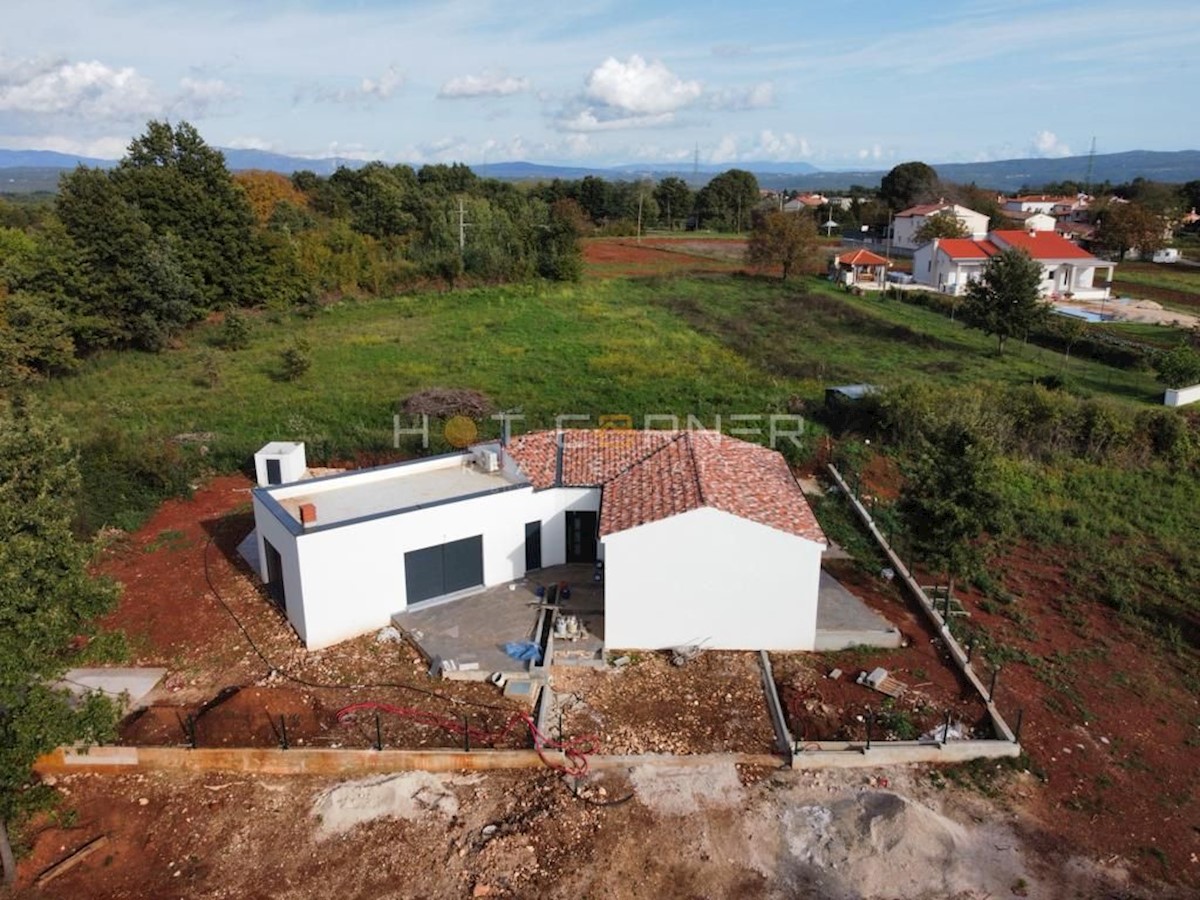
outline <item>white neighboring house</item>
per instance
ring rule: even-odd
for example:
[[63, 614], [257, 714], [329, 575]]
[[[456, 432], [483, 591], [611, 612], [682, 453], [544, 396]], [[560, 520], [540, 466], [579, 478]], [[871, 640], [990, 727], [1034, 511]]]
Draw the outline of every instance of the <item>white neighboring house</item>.
[[1042, 195], [1025, 195], [1008, 198], [1003, 203], [1003, 209], [1005, 213], [1018, 212], [1036, 212], [1054, 215], [1065, 209], [1068, 211], [1076, 207], [1083, 195], [1074, 196]]
[[1058, 221], [1054, 216], [1047, 213], [1033, 211], [1029, 212], [1013, 211], [1004, 211], [1004, 218], [1010, 222], [1014, 228], [1018, 227], [1026, 231], [1046, 231], [1051, 232], [1055, 231], [1058, 225]]
[[[944, 293], [962, 295], [970, 281], [979, 278], [986, 262], [990, 257], [1010, 247], [1022, 248], [1043, 266], [1042, 295], [1050, 299], [1104, 299], [1110, 297], [1110, 287], [1104, 283], [1112, 281], [1115, 264], [1097, 258], [1054, 232], [1028, 232], [1012, 230], [993, 231], [983, 240], [959, 239], [939, 239], [918, 249], [914, 255], [913, 274], [916, 281]], [[1097, 284], [1096, 272], [1104, 269], [1104, 274]]]
[[604, 560], [604, 643], [612, 648], [653, 649], [700, 642], [713, 649], [810, 650], [815, 646], [820, 561], [826, 540], [783, 457], [775, 451], [709, 431], [619, 431], [602, 429], [538, 432], [448, 455], [253, 490], [253, 500], [261, 575], [307, 647], [315, 650], [384, 626], [393, 614], [420, 603], [439, 602], [516, 579], [543, 566]]
[[943, 213], [951, 214], [965, 227], [972, 238], [983, 238], [987, 233], [989, 221], [987, 216], [960, 205], [943, 202], [918, 205], [897, 213], [893, 219], [892, 234], [892, 246], [901, 249], [914, 250], [922, 243], [916, 238], [917, 233], [933, 216]]

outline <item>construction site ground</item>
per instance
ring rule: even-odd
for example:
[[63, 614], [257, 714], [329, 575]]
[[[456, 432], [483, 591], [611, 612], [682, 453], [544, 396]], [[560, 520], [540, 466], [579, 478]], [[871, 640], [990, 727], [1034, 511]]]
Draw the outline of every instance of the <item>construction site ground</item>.
[[[825, 877], [819, 896], [1188, 896], [1200, 881], [1195, 752], [1198, 698], [1167, 672], [1169, 659], [1148, 668], [1137, 638], [1106, 609], [1061, 611], [1052, 600], [1064, 577], [1062, 563], [1018, 547], [1001, 561], [1025, 612], [1019, 621], [995, 612], [968, 590], [962, 597], [974, 624], [1049, 662], [1046, 667], [1012, 663], [1003, 672], [998, 697], [1007, 716], [1024, 707], [1023, 760], [942, 770], [918, 767], [866, 774], [738, 772], [684, 779], [606, 772], [596, 801], [625, 797], [636, 781], [636, 797], [620, 806], [596, 807], [576, 799], [553, 773], [487, 774], [480, 782], [449, 784], [457, 813], [435, 785], [404, 802], [408, 781], [388, 795], [419, 809], [414, 819], [382, 819], [345, 834], [320, 840], [315, 798], [337, 781], [178, 774], [74, 775], [59, 781], [68, 815], [35, 823], [21, 871], [24, 886], [55, 861], [102, 832], [113, 844], [49, 886], [45, 896], [471, 896], [645, 896], [792, 896]], [[382, 700], [494, 730], [529, 705], [504, 699], [491, 684], [434, 681], [411, 646], [368, 635], [321, 653], [308, 653], [233, 552], [250, 527], [248, 480], [228, 475], [202, 484], [191, 499], [168, 501], [138, 533], [114, 536], [99, 568], [124, 583], [124, 597], [107, 624], [126, 630], [133, 664], [166, 666], [168, 675], [150, 702], [159, 709], [125, 725], [130, 742], [184, 744], [186, 711], [195, 715], [197, 742], [214, 746], [275, 745], [282, 715], [295, 745], [369, 747], [375, 738], [373, 720], [339, 725], [332, 713], [349, 703]], [[707, 652], [676, 668], [664, 654], [643, 654], [617, 671], [554, 671], [566, 733], [594, 732], [604, 753], [767, 752], [774, 742], [754, 655]], [[948, 705], [968, 724], [982, 717], [919, 618], [894, 585], [848, 560], [834, 574], [903, 631], [909, 648], [817, 656], [773, 655], [779, 687], [846, 713], [839, 719], [817, 705], [812, 734], [853, 734], [864, 706], [886, 700], [851, 682], [858, 670], [883, 665], [941, 715]], [[384, 744], [392, 748], [457, 747], [461, 738], [401, 717], [384, 717]], [[875, 820], [863, 803], [938, 823], [934, 833], [892, 823], [850, 834]], [[871, 882], [889, 861], [909, 860], [912, 882]], [[1003, 847], [1008, 856], [994, 881], [983, 876]], [[717, 801], [703, 793], [710, 782], [729, 788]], [[662, 807], [660, 794], [701, 796]], [[935, 722], [902, 707], [916, 729]], [[834, 666], [846, 673], [838, 683], [824, 678]], [[810, 732], [793, 717], [797, 738]]]
[[[934, 783], [923, 770], [901, 769], [885, 773], [740, 770], [730, 762], [693, 767], [638, 765], [585, 782], [578, 793], [549, 772], [436, 774], [411, 772], [347, 782], [307, 776], [285, 778], [214, 774], [70, 775], [56, 783], [76, 812], [69, 825], [44, 825], [33, 835], [31, 852], [22, 860], [17, 898], [236, 898], [240, 900], [327, 898], [595, 897], [599, 898], [814, 897], [850, 900], [873, 897], [998, 898], [1185, 897], [1184, 891], [1167, 885], [1134, 883], [1122, 863], [1089, 861], [1026, 823], [1019, 807], [1037, 787], [1031, 776], [1012, 775], [1007, 790], [1012, 806]], [[107, 841], [99, 852], [39, 889], [31, 886], [37, 875], [101, 834]]]

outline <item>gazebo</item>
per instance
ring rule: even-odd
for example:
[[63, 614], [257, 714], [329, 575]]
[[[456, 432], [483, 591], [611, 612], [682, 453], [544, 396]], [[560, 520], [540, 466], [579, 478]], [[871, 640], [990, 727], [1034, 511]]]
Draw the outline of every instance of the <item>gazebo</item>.
[[886, 272], [891, 263], [885, 258], [865, 249], [858, 249], [848, 254], [834, 256], [832, 278], [841, 284], [848, 286], [866, 284], [881, 288], [885, 285]]

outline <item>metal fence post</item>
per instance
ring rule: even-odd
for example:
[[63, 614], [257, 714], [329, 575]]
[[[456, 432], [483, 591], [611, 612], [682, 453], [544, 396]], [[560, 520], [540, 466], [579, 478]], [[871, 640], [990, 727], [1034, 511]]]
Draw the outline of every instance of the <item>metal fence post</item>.
[[988, 702], [994, 702], [995, 693], [998, 676], [1001, 667], [997, 667], [992, 673], [988, 695]]
[[280, 745], [282, 750], [289, 750], [289, 742], [287, 733], [286, 716], [282, 714], [280, 716], [281, 736]]
[[471, 748], [470, 740], [469, 721], [469, 716], [464, 713], [463, 720], [464, 752], [470, 752]]
[[1017, 713], [1017, 718], [1014, 730], [1014, 743], [1019, 743], [1019, 740], [1023, 722], [1023, 715], [1024, 711], [1022, 707]]
[[866, 750], [870, 750], [871, 748], [874, 719], [874, 710], [868, 710], [866, 721]]
[[949, 732], [952, 714], [950, 710], [947, 710], [945, 719], [942, 744], [944, 745], [948, 743], [949, 739]]
[[378, 710], [375, 710], [375, 730], [376, 734], [375, 747], [376, 751], [381, 751], [382, 749], [381, 722]]

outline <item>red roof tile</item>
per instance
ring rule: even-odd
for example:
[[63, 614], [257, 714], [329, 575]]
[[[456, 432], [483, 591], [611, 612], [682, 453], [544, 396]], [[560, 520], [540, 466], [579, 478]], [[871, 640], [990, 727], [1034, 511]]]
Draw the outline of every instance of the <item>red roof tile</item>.
[[967, 238], [946, 238], [938, 240], [937, 248], [952, 259], [986, 259], [996, 254], [999, 250], [990, 241], [984, 240], [977, 241]]
[[895, 214], [894, 218], [901, 218], [921, 216], [927, 216], [952, 207], [952, 204], [941, 202], [942, 203], [919, 204], [899, 212]]
[[866, 266], [875, 266], [888, 265], [888, 260], [883, 257], [873, 253], [864, 249], [858, 249], [851, 253], [839, 256], [839, 265]]
[[505, 449], [538, 490], [558, 485], [599, 487], [603, 490], [600, 530], [604, 536], [702, 507], [713, 508], [823, 544], [826, 539], [781, 453], [711, 431], [647, 431], [596, 429], [561, 431], [561, 480], [556, 479], [559, 463], [559, 441], [556, 432], [535, 432], [514, 438]]
[[1026, 250], [1032, 258], [1039, 260], [1076, 259], [1094, 259], [1093, 255], [1056, 233], [1047, 231], [1040, 231], [1033, 234], [1016, 230], [1002, 230], [993, 232], [989, 235], [998, 243]]

